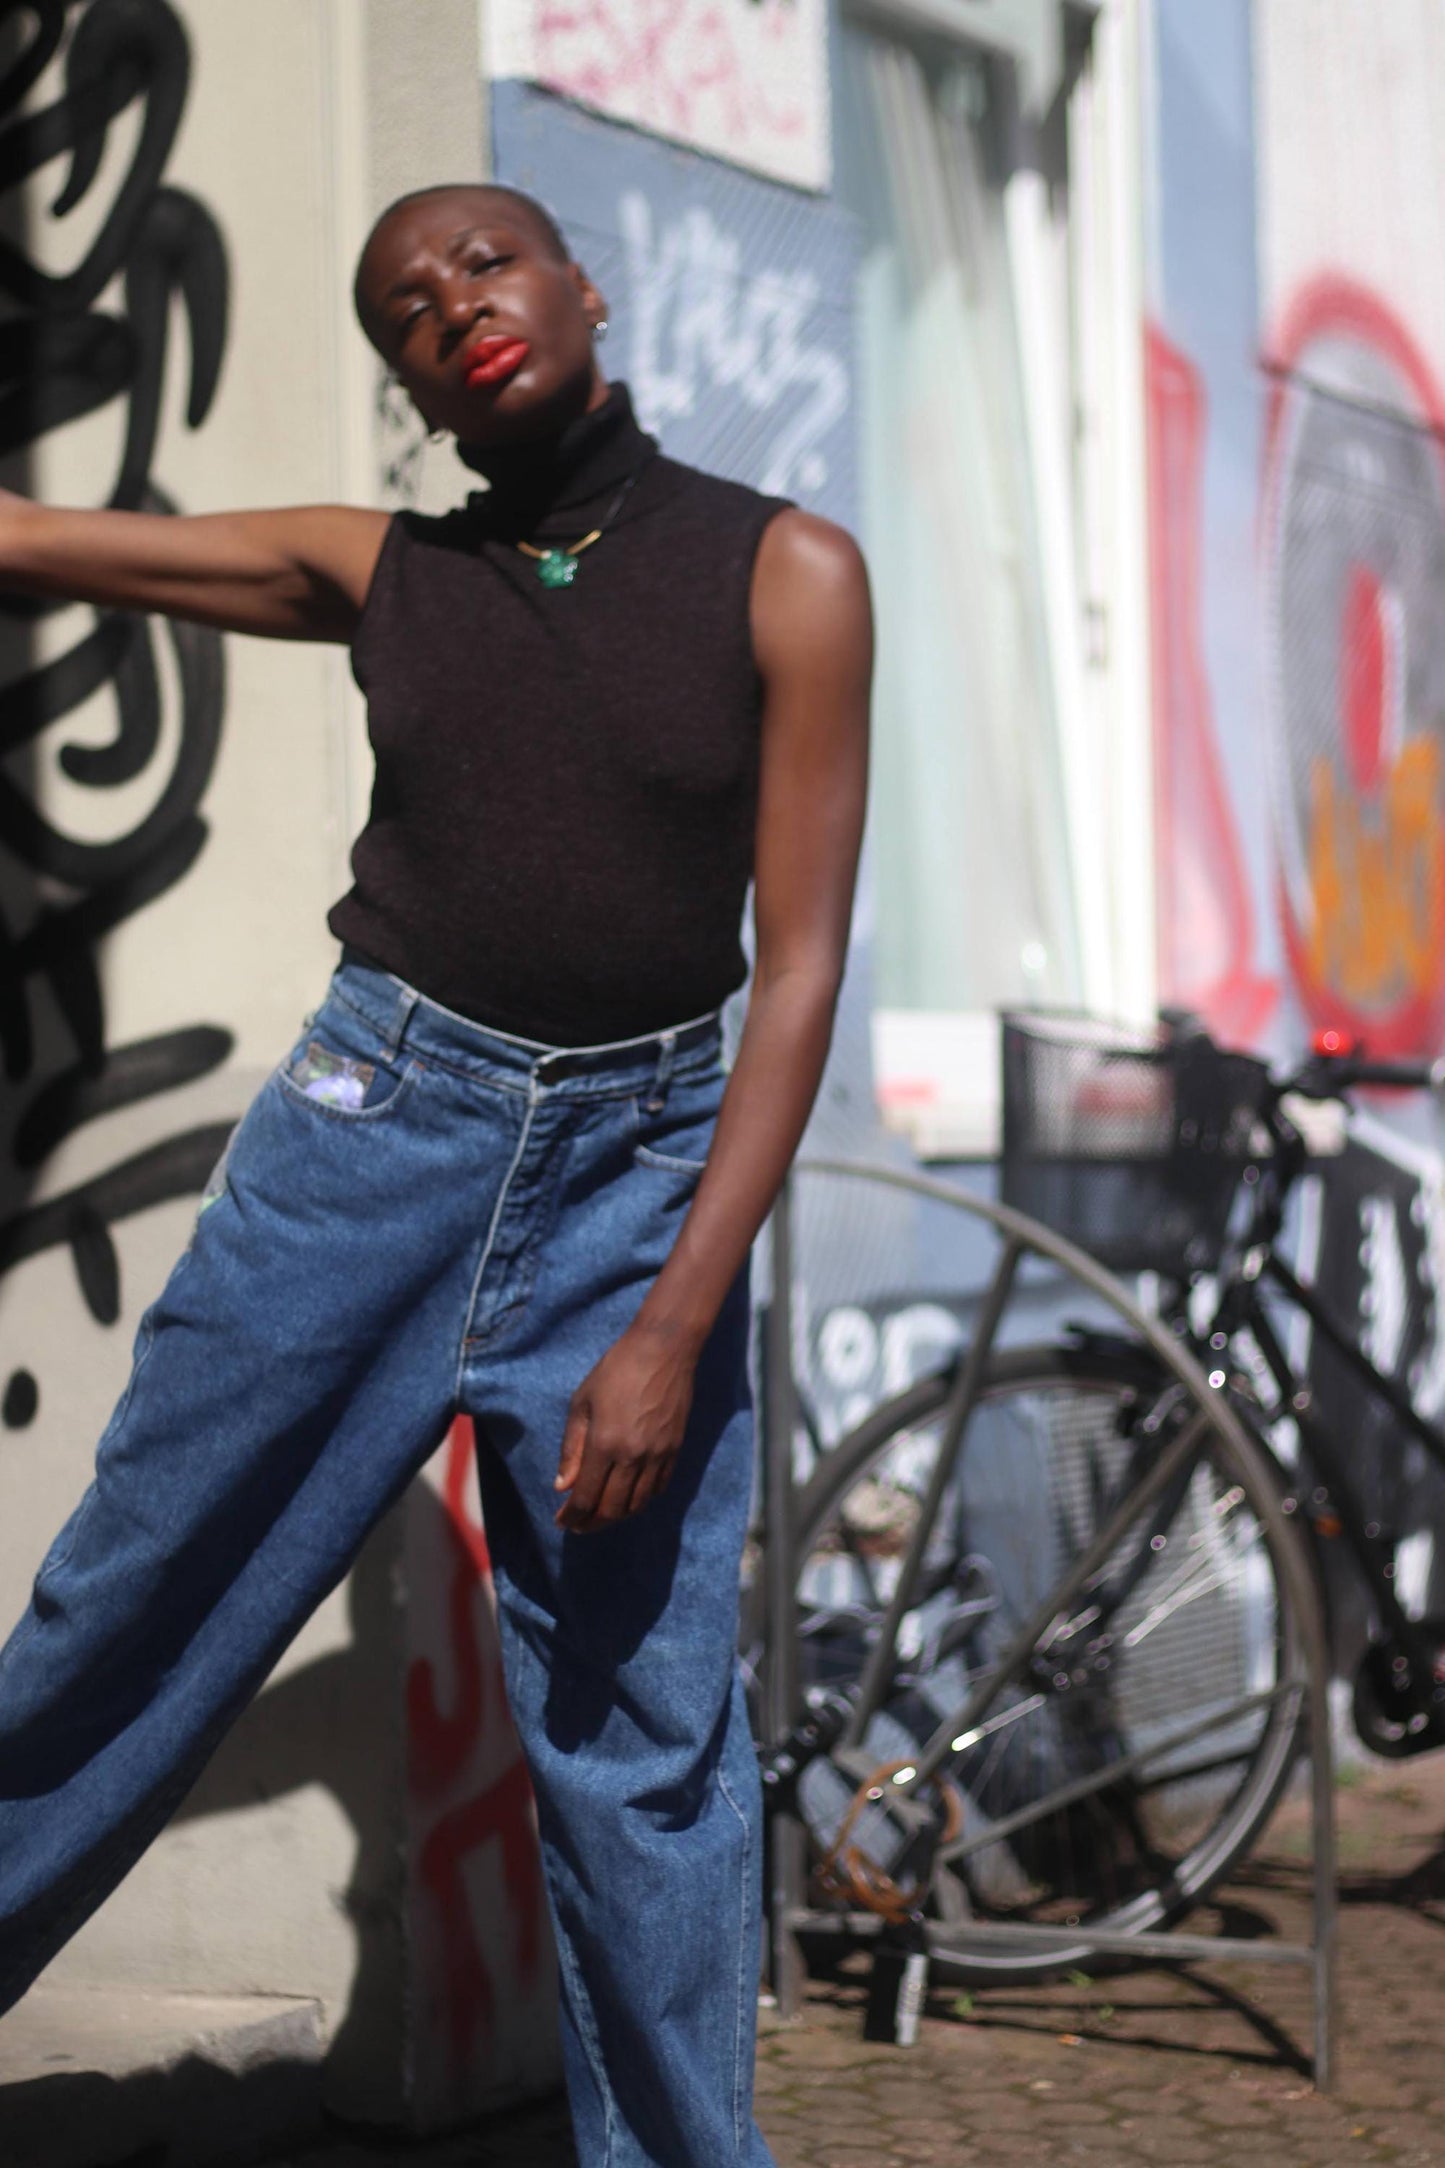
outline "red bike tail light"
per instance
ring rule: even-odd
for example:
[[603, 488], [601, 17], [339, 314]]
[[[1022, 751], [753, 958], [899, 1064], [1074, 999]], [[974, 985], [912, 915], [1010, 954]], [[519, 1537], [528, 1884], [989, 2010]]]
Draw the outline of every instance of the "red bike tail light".
[[1325, 1027], [1315, 1032], [1312, 1041], [1312, 1050], [1317, 1056], [1337, 1058], [1358, 1055], [1363, 1051], [1362, 1043], [1356, 1034], [1334, 1027]]

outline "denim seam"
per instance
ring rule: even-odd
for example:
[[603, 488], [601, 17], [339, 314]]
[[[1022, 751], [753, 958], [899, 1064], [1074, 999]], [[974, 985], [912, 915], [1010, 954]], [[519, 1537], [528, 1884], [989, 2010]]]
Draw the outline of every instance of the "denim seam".
[[[138, 1379], [154, 1347], [157, 1329], [153, 1304], [143, 1315], [138, 1332], [137, 1345], [125, 1387], [97, 1448], [119, 1435], [130, 1409]], [[34, 1578], [37, 1582], [45, 1572], [59, 1572], [73, 1555], [82, 1530], [83, 1518], [89, 1510], [96, 1493], [95, 1475], [75, 1509], [68, 1543], [62, 1552], [53, 1544], [42, 1560]], [[33, 1603], [16, 1628], [12, 1643], [17, 1648], [31, 1638], [39, 1623]], [[187, 1249], [173, 1268], [172, 1281], [190, 1255]]]
[[704, 1160], [697, 1160], [661, 1153], [644, 1144], [637, 1144], [634, 1148], [634, 1163], [652, 1167], [660, 1170], [700, 1177], [708, 1163]]
[[538, 1103], [535, 1088], [529, 1095], [529, 1102], [517, 1145], [498, 1194], [474, 1277], [463, 1322], [456, 1369], [455, 1398], [458, 1406], [462, 1405], [468, 1351], [479, 1343], [472, 1332], [482, 1281], [493, 1250], [511, 1188], [525, 1152]]
[[[107, 1435], [114, 1436], [118, 1433], [128, 1416], [139, 1378], [153, 1351], [158, 1331], [155, 1304], [148, 1306], [141, 1319], [131, 1368], [119, 1401], [100, 1441], [102, 1445]], [[172, 1281], [190, 1257], [195, 1233], [193, 1228], [191, 1241], [173, 1269]]]
[[734, 2049], [733, 2102], [735, 2145], [739, 2163], [744, 2159], [743, 2100], [744, 2024], [744, 1990], [749, 1902], [752, 1868], [752, 1832], [747, 1818], [729, 1788], [720, 1760], [716, 1778], [720, 1792], [740, 1824], [743, 1838], [743, 1865], [739, 1929], [738, 1973]]
[[480, 1074], [475, 1068], [466, 1067], [427, 1047], [427, 1066], [447, 1073], [481, 1089], [499, 1092], [515, 1098], [530, 1098], [530, 1080], [520, 1080], [514, 1083], [503, 1078]]
[[[332, 1000], [345, 1007], [358, 1019], [391, 1044], [391, 1028], [383, 1025], [373, 1014], [361, 1007], [333, 982], [327, 992], [327, 1002], [323, 1004], [323, 1008]], [[323, 1011], [318, 1010], [308, 1022], [308, 1026], [318, 1020]]]
[[[591, 2000], [586, 1991], [580, 1967], [568, 1933], [564, 1931], [555, 1936], [559, 1968], [567, 1973], [577, 2034], [602, 2105], [605, 2130], [604, 2157], [595, 2168], [609, 2168], [613, 2155], [615, 2128], [614, 2102]], [[556, 1847], [544, 1841], [543, 1850], [559, 1857]]]
[[[33, 1590], [47, 1573], [59, 1573], [70, 1562], [98, 1493], [98, 1458], [100, 1449], [121, 1432], [133, 1398], [136, 1384], [155, 1343], [154, 1305], [143, 1314], [138, 1334], [137, 1347], [125, 1388], [97, 1447], [97, 1468], [70, 1519], [69, 1539], [63, 1550], [58, 1548], [59, 1536], [43, 1557], [32, 1580], [32, 1599], [2, 1652], [9, 1661], [29, 1645], [42, 1624], [34, 1600]], [[172, 1283], [190, 1253], [183, 1253], [172, 1273]], [[134, 1526], [145, 1527], [132, 1515], [126, 1514]]]

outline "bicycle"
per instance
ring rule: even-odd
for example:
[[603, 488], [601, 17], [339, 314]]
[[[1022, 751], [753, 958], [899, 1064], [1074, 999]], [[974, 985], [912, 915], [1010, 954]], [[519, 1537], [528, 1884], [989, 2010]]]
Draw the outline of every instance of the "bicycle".
[[[1282, 1794], [1312, 1723], [1324, 1731], [1314, 1527], [1326, 1504], [1349, 1538], [1382, 1620], [1356, 1704], [1365, 1742], [1390, 1753], [1445, 1741], [1445, 1679], [1439, 1622], [1408, 1619], [1345, 1477], [1344, 1456], [1290, 1365], [1263, 1290], [1294, 1300], [1443, 1467], [1445, 1442], [1337, 1326], [1279, 1253], [1285, 1205], [1308, 1159], [1291, 1107], [1367, 1084], [1438, 1084], [1434, 1069], [1320, 1053], [1286, 1079], [1192, 1031], [1113, 1035], [1083, 1021], [1006, 1018], [1003, 1207], [983, 1207], [1006, 1243], [967, 1350], [879, 1407], [829, 1449], [794, 1495], [775, 1465], [770, 1508], [792, 1522], [748, 1596], [753, 1649], [773, 1635], [774, 1689], [762, 1754], [768, 1797], [806, 1827], [813, 1867], [793, 1923], [806, 1942], [899, 1936], [962, 1982], [1038, 1978], [1106, 1949], [1143, 1948], [1191, 1910], [1249, 1849]], [[1126, 1318], [1126, 1331], [1082, 1322], [1042, 1346], [996, 1344], [1026, 1249], [1063, 1262]], [[1145, 1316], [1103, 1267], [1159, 1277], [1157, 1316]], [[1277, 1431], [1292, 1422], [1299, 1436], [1293, 1467], [1281, 1458]], [[1089, 1281], [1064, 1236], [1096, 1260]]]

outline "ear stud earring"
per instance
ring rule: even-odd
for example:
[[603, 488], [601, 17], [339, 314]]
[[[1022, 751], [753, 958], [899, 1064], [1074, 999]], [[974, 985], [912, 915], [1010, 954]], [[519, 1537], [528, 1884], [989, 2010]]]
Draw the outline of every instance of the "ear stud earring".
[[597, 321], [592, 328], [593, 339], [599, 343], [606, 338], [609, 327], [607, 318], [602, 318]]

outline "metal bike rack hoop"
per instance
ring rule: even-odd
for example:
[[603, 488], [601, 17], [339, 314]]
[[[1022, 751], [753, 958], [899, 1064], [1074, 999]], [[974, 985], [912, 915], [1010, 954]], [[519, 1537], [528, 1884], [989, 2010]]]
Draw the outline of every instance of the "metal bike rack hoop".
[[[791, 1367], [794, 1187], [799, 1176], [871, 1183], [957, 1209], [991, 1226], [1003, 1243], [1001, 1263], [983, 1298], [982, 1313], [995, 1321], [1020, 1255], [1031, 1253], [1050, 1262], [1108, 1306], [1211, 1417], [1225, 1449], [1247, 1470], [1256, 1471], [1267, 1457], [1222, 1393], [1215, 1391], [1187, 1346], [1138, 1304], [1124, 1284], [1093, 1258], [1039, 1222], [943, 1179], [880, 1163], [812, 1157], [795, 1162], [772, 1220], [775, 1325], [769, 1341], [770, 1372], [765, 1414], [768, 1521], [763, 1532], [767, 1559], [769, 1720], [776, 1733], [799, 1715], [796, 1649], [779, 1647], [772, 1619], [791, 1620], [797, 1566], [791, 1505], [779, 1496], [782, 1482], [791, 1480], [794, 1395]], [[1299, 1627], [1307, 1680], [1308, 1736], [1311, 1770], [1313, 1936], [1310, 1943], [1259, 1942], [1165, 1932], [1135, 1936], [995, 1922], [978, 1928], [980, 1945], [1083, 1950], [1192, 1964], [1233, 1960], [1301, 1964], [1311, 1969], [1314, 2007], [1313, 2076], [1320, 2091], [1332, 2084], [1335, 2017], [1337, 1910], [1333, 1776], [1328, 1699], [1328, 1643], [1320, 1592], [1308, 1557], [1270, 1482], [1257, 1486], [1259, 1517], [1276, 1540], [1275, 1553]], [[801, 1824], [788, 1815], [772, 1880], [774, 1975], [780, 2015], [795, 2015], [802, 1989], [796, 1938], [799, 1928], [849, 1931], [837, 1914], [813, 1913], [803, 1904], [805, 1872]]]

